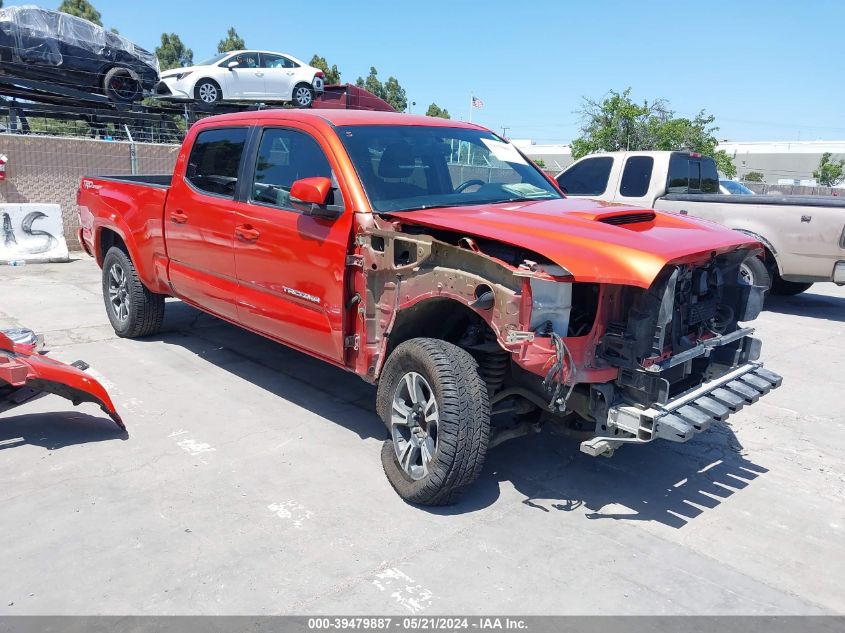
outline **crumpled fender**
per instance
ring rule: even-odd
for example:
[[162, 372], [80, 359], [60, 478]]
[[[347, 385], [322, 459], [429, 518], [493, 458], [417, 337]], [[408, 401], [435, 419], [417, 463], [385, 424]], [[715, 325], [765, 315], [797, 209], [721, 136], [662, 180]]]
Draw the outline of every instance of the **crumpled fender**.
[[[8, 385], [15, 389], [32, 389], [38, 392], [52, 393], [68, 399], [76, 406], [82, 402], [92, 402], [98, 405], [120, 428], [125, 430], [125, 426], [106, 390], [100, 383], [76, 366], [65, 364], [38, 354], [33, 344], [17, 344], [0, 331], [0, 388]], [[0, 411], [22, 403], [13, 399], [5, 401], [0, 396]]]

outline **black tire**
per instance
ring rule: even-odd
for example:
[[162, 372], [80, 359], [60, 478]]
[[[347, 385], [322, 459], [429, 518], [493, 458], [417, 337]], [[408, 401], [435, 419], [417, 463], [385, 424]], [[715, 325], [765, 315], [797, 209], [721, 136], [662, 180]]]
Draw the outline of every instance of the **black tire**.
[[794, 296], [802, 293], [809, 289], [813, 284], [812, 282], [808, 283], [792, 282], [784, 280], [778, 275], [772, 283], [771, 294], [782, 296]]
[[740, 268], [740, 277], [748, 283], [757, 286], [763, 286], [768, 289], [771, 287], [772, 281], [769, 271], [763, 260], [756, 256], [751, 256], [743, 262]]
[[294, 88], [292, 94], [292, 103], [297, 108], [309, 108], [312, 106], [314, 99], [314, 91], [311, 85], [304, 83], [299, 83]]
[[130, 103], [138, 100], [142, 95], [143, 91], [139, 81], [132, 74], [129, 70], [125, 68], [115, 67], [108, 70], [105, 75], [103, 81], [103, 87], [105, 95], [109, 98], [115, 101]]
[[219, 84], [215, 81], [211, 79], [201, 79], [195, 86], [194, 93], [195, 99], [200, 102], [209, 105], [220, 102], [223, 98], [222, 90]]
[[[444, 505], [455, 502], [463, 490], [477, 478], [482, 470], [490, 435], [490, 409], [487, 387], [479, 372], [478, 364], [467, 351], [439, 339], [415, 338], [400, 344], [387, 359], [378, 387], [377, 410], [390, 435], [383, 445], [381, 456], [385, 474], [396, 492], [407, 502], [423, 505]], [[393, 425], [394, 398], [399, 398], [407, 377], [415, 374], [423, 378], [430, 391], [430, 398], [435, 401], [437, 418], [431, 460], [420, 477], [415, 478], [400, 464], [394, 432], [403, 432], [411, 426]], [[422, 457], [424, 453], [421, 446], [417, 450]]]
[[[107, 314], [116, 334], [125, 338], [133, 338], [151, 335], [159, 331], [163, 322], [165, 305], [165, 296], [149, 291], [142, 283], [130, 258], [121, 248], [115, 246], [109, 249], [103, 261], [102, 278], [102, 289]], [[126, 301], [125, 308], [118, 307], [123, 305], [122, 300]], [[115, 297], [113, 290], [120, 290]]]

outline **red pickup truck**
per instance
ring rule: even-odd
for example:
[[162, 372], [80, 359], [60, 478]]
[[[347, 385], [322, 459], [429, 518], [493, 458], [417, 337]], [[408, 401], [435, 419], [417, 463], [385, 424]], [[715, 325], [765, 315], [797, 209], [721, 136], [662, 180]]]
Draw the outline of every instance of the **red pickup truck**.
[[376, 408], [389, 433], [381, 457], [389, 481], [404, 499], [419, 504], [449, 504], [478, 476], [488, 448], [508, 438], [534, 431], [550, 419], [586, 433], [580, 449], [589, 455], [609, 455], [620, 446], [662, 439], [684, 442], [780, 384], [781, 378], [758, 363], [761, 344], [743, 324], [759, 315], [765, 289], [748, 283], [737, 272], [745, 260], [762, 255], [760, 243], [704, 220], [592, 201], [566, 199], [554, 183], [507, 141], [476, 124], [382, 112], [274, 110], [209, 117], [190, 128], [171, 176], [85, 177], [78, 192], [81, 242], [102, 268], [105, 306], [118, 336], [152, 336], [161, 326], [167, 295], [352, 372], [378, 386]]

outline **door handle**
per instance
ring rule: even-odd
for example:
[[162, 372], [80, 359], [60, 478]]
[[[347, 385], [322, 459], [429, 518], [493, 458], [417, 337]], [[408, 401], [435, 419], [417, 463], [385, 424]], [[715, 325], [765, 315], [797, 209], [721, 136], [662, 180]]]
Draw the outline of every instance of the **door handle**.
[[291, 76], [295, 73], [292, 71], [287, 71], [287, 75]]
[[264, 73], [262, 72], [257, 72], [255, 73], [257, 77], [263, 77], [264, 75]]
[[247, 242], [252, 242], [257, 240], [260, 235], [260, 232], [248, 224], [236, 226], [235, 230], [236, 236], [241, 240]]
[[183, 224], [187, 223], [188, 217], [182, 210], [175, 210], [170, 213], [171, 222], [178, 224]]

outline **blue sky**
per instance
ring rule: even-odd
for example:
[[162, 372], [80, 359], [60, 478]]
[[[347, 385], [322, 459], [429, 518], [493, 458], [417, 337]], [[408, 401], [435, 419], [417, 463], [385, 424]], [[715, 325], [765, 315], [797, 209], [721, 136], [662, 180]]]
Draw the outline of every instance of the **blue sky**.
[[448, 109], [454, 118], [467, 118], [471, 91], [484, 100], [485, 108], [472, 113], [475, 121], [499, 131], [506, 125], [510, 138], [532, 138], [540, 142], [567, 142], [578, 135], [578, 109], [583, 95], [596, 97], [631, 85], [635, 99], [666, 98], [677, 112], [691, 116], [703, 107], [716, 116], [719, 139], [746, 140], [845, 139], [845, 82], [842, 61], [845, 3], [840, 0], [697, 2], [567, 0], [557, 2], [516, 0], [393, 2], [286, 0], [282, 2], [204, 0], [200, 2], [93, 0], [107, 27], [116, 27], [125, 36], [152, 50], [164, 30], [176, 32], [193, 51], [196, 61], [212, 54], [229, 26], [235, 26], [250, 47], [284, 51], [308, 61], [315, 51], [337, 65], [350, 83], [374, 65], [382, 80], [396, 75], [420, 113], [433, 101]]

